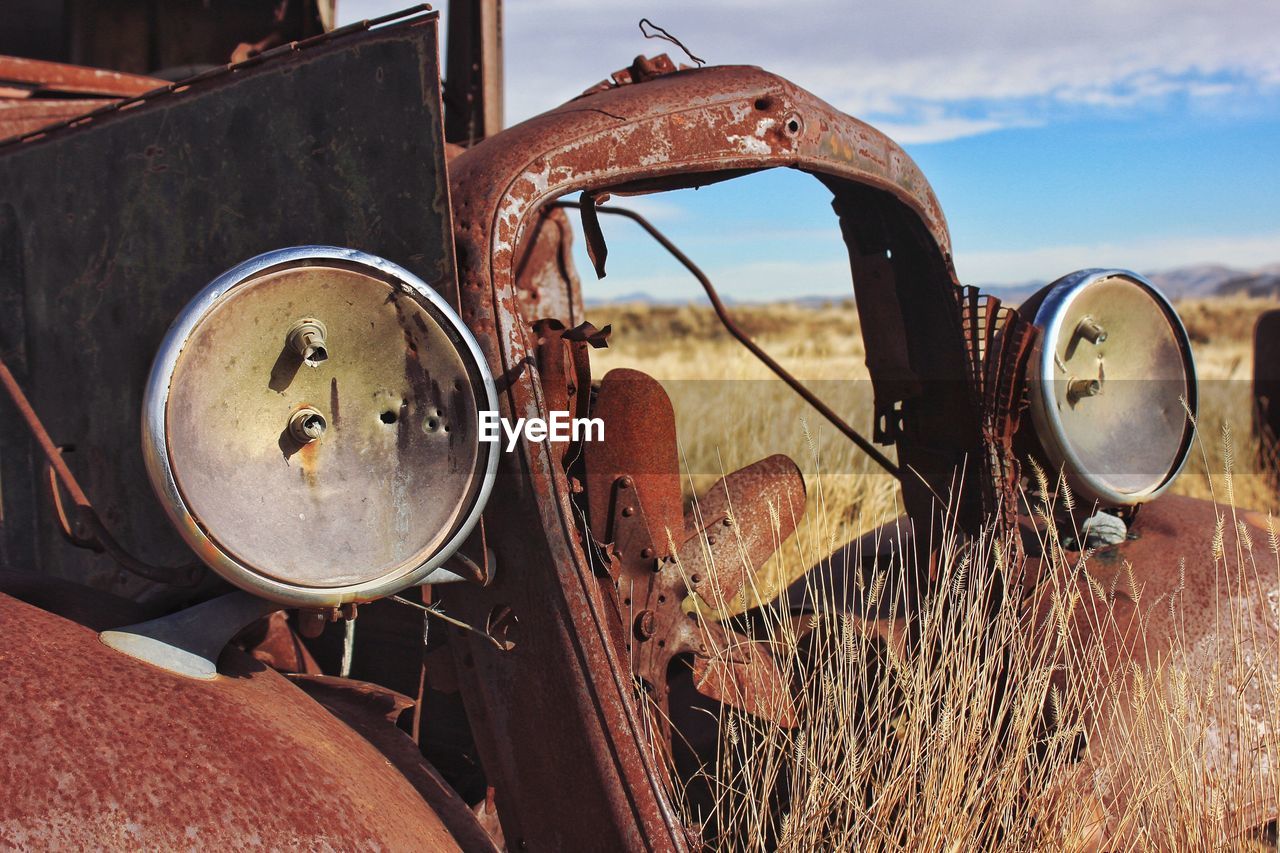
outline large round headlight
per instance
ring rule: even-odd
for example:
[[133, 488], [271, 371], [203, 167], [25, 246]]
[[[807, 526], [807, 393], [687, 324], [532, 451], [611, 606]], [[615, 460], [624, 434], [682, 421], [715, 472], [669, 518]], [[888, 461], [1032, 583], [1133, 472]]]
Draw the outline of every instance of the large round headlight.
[[1173, 307], [1153, 285], [1131, 271], [1094, 269], [1077, 272], [1056, 281], [1037, 294], [1025, 305], [1043, 334], [1029, 366], [1030, 405], [1036, 438], [1054, 473], [1061, 470], [1079, 497], [1108, 506], [1138, 505], [1159, 495], [1179, 473], [1190, 451], [1197, 400], [1195, 371], [1189, 339]]
[[217, 278], [184, 309], [161, 344], [147, 387], [143, 421], [144, 452], [151, 481], [182, 536], [208, 566], [241, 588], [290, 605], [321, 606], [368, 600], [448, 575], [439, 568], [468, 535], [478, 519], [496, 474], [496, 445], [479, 440], [480, 412], [498, 407], [493, 380], [474, 338], [444, 300], [419, 278], [386, 260], [347, 249], [311, 246], [273, 251], [245, 262]]

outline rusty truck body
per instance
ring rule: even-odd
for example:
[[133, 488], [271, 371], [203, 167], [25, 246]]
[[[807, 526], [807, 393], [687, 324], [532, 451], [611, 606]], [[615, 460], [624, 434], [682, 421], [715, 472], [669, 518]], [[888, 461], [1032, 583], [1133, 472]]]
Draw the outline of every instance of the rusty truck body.
[[[328, 32], [237, 39], [238, 60], [177, 81], [0, 58], [0, 136], [0, 354], [11, 405], [0, 406], [0, 754], [0, 840], [26, 847], [316, 846], [409, 849], [686, 849], [700, 842], [672, 798], [670, 742], [683, 720], [669, 682], [691, 671], [702, 694], [791, 725], [785, 680], [766, 651], [680, 605], [688, 594], [729, 601], [774, 551], [779, 504], [803, 512], [806, 484], [792, 461], [774, 456], [725, 477], [686, 513], [671, 404], [659, 383], [638, 370], [592, 375], [591, 354], [608, 335], [588, 321], [569, 247], [572, 213], [599, 267], [606, 253], [599, 221], [627, 196], [697, 186], [778, 167], [806, 172], [828, 189], [847, 251], [875, 398], [867, 439], [739, 330], [708, 278], [688, 262], [731, 332], [900, 481], [908, 523], [925, 530], [944, 504], [962, 530], [1025, 522], [1019, 495], [1029, 446], [1127, 527], [1097, 571], [1140, 565], [1150, 595], [1181, 590], [1197, 620], [1176, 626], [1209, 659], [1232, 611], [1274, 635], [1278, 615], [1255, 590], [1222, 591], [1200, 538], [1218, 518], [1209, 503], [1162, 495], [1190, 450], [1196, 383], [1190, 349], [1172, 306], [1134, 273], [1098, 269], [1067, 277], [1018, 310], [957, 281], [946, 218], [923, 173], [894, 141], [787, 80], [755, 67], [678, 68], [670, 59], [640, 60], [567, 104], [498, 133], [477, 92], [441, 83], [437, 14], [420, 9]], [[522, 436], [511, 450], [479, 438], [485, 411], [510, 419], [566, 412], [604, 422], [603, 440], [560, 443]], [[1153, 381], [1132, 400], [1078, 419], [1103, 382], [1120, 382], [1125, 365]], [[1118, 630], [1108, 649], [1172, 642], [1175, 629], [1156, 618], [1140, 636]], [[708, 636], [755, 649], [729, 664], [707, 652]], [[924, 571], [903, 581], [929, 592], [929, 542], [918, 536]], [[1240, 819], [1254, 827], [1276, 818], [1264, 805]], [[1135, 432], [1132, 406], [1159, 413]], [[1274, 567], [1256, 582], [1275, 590]], [[755, 686], [728, 696], [726, 681]]]

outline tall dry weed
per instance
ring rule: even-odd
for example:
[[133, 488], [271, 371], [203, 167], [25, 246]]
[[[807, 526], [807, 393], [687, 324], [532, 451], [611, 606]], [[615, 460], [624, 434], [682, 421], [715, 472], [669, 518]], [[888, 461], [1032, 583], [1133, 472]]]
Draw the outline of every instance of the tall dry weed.
[[[725, 705], [717, 709], [719, 742], [677, 794], [712, 846], [723, 850], [1276, 849], [1274, 817], [1280, 813], [1280, 642], [1274, 628], [1280, 617], [1280, 534], [1274, 521], [1251, 527], [1241, 508], [1276, 511], [1276, 487], [1251, 466], [1259, 450], [1249, 431], [1252, 322], [1270, 303], [1216, 301], [1179, 306], [1193, 339], [1201, 382], [1198, 447], [1171, 492], [1214, 500], [1216, 522], [1199, 531], [1203, 552], [1167, 555], [1171, 562], [1211, 558], [1214, 613], [1188, 612], [1178, 590], [1148, 595], [1141, 565], [1102, 572], [1097, 553], [1074, 550], [1081, 535], [1060, 511], [1077, 500], [1043, 471], [1032, 473], [1027, 511], [1040, 527], [1034, 542], [1021, 543], [987, 534], [966, 542], [946, 524], [920, 534], [939, 554], [929, 595], [918, 600], [905, 580], [923, 572], [906, 530], [891, 523], [901, 514], [897, 486], [785, 390], [722, 333], [707, 309], [632, 307], [612, 349], [596, 359], [596, 367], [635, 366], [662, 379], [675, 405], [690, 500], [726, 472], [778, 451], [798, 460], [809, 484], [808, 511], [742, 601], [688, 602], [720, 617], [756, 608], [733, 624], [769, 649], [797, 690], [799, 727], [788, 729]], [[811, 383], [855, 424], [871, 403], [865, 366], [855, 311], [847, 302], [817, 311], [790, 305], [735, 309], [739, 320], [789, 369]], [[799, 615], [772, 603], [790, 582], [802, 577], [807, 611]], [[1247, 596], [1263, 596], [1268, 625], [1250, 622]], [[1113, 652], [1106, 639], [1117, 635], [1158, 638]], [[882, 538], [859, 551], [839, 547], [877, 528]], [[1207, 618], [1222, 626], [1207, 649], [1196, 625]], [[612, 305], [592, 313], [600, 323], [620, 320]]]
[[[766, 645], [795, 689], [799, 725], [790, 729], [727, 705], [718, 706], [718, 746], [682, 791], [693, 822], [703, 827], [709, 845], [718, 850], [1110, 849], [1114, 850], [1274, 849], [1274, 820], [1280, 810], [1280, 656], [1274, 608], [1270, 625], [1247, 623], [1245, 606], [1224, 614], [1211, 651], [1193, 647], [1205, 634], [1179, 631], [1178, 626], [1207, 615], [1182, 613], [1178, 593], [1146, 597], [1141, 573], [1128, 564], [1106, 583], [1089, 568], [1096, 554], [1063, 546], [1081, 533], [1048, 523], [1025, 548], [1008, 536], [965, 539], [945, 522], [933, 542], [938, 558], [928, 593], [916, 596], [900, 557], [854, 556], [852, 589], [837, 589], [821, 571], [806, 579], [804, 613], [784, 606], [764, 607], [736, 623], [753, 641]], [[1270, 594], [1276, 607], [1280, 550], [1251, 535], [1233, 507], [1222, 504], [1223, 543], [1213, 554], [1225, 603], [1246, 594]], [[1117, 649], [1113, 638], [1167, 630], [1175, 634]], [[1056, 507], [1044, 503], [1041, 518], [1062, 519]], [[1270, 588], [1263, 581], [1260, 559], [1268, 560]]]

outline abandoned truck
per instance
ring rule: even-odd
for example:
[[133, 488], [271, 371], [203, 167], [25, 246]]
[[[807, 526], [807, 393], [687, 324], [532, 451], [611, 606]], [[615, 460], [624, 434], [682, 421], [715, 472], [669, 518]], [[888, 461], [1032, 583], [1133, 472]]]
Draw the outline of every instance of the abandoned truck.
[[[738, 329], [709, 280], [689, 264], [734, 336], [900, 480], [908, 524], [926, 530], [945, 501], [962, 529], [1028, 523], [1017, 499], [1029, 453], [1066, 477], [1080, 504], [1100, 505], [1125, 527], [1096, 572], [1139, 566], [1150, 596], [1178, 588], [1197, 620], [1182, 625], [1207, 671], [1231, 613], [1275, 635], [1274, 567], [1255, 578], [1265, 594], [1217, 589], [1211, 557], [1182, 539], [1215, 526], [1210, 503], [1162, 495], [1190, 451], [1197, 385], [1188, 339], [1171, 305], [1140, 276], [1118, 269], [1068, 274], [1016, 311], [956, 281], [946, 220], [924, 175], [892, 140], [786, 80], [752, 66], [679, 69], [665, 57], [641, 60], [568, 104], [506, 130], [446, 144], [436, 14], [423, 9], [258, 50], [175, 83], [52, 63], [0, 60], [17, 93], [0, 103], [0, 375], [8, 396], [0, 410], [0, 756], [0, 841], [22, 847], [376, 847], [398, 849], [687, 849], [700, 841], [673, 799], [672, 741], [690, 720], [670, 684], [692, 670], [704, 701], [727, 701], [793, 726], [785, 711], [725, 682], [790, 689], [766, 649], [680, 606], [687, 595], [731, 600], [777, 547], [769, 507], [805, 505], [805, 483], [791, 460], [774, 456], [724, 478], [686, 515], [671, 404], [658, 382], [633, 369], [593, 376], [590, 356], [609, 333], [587, 322], [569, 250], [568, 209], [578, 210], [589, 249], [603, 263], [599, 200], [697, 186], [783, 166], [809, 174], [828, 190], [846, 244], [875, 397], [866, 439]], [[523, 433], [511, 449], [480, 437], [493, 412], [508, 421], [566, 412], [604, 424], [599, 440], [556, 442]], [[1117, 631], [1107, 649], [1161, 648], [1175, 633], [1156, 613], [1141, 635]], [[1241, 827], [1275, 820], [1274, 803], [1229, 803]], [[753, 650], [727, 663], [707, 650], [708, 635]], [[1127, 757], [1084, 747], [1088, 762], [1110, 768]], [[929, 595], [930, 572], [899, 581]], [[881, 615], [855, 612], [871, 632]]]

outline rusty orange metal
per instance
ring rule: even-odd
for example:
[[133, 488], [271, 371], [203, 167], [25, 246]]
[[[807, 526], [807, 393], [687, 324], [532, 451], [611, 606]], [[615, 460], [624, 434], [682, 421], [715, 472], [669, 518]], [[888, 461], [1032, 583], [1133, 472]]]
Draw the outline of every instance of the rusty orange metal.
[[0, 836], [23, 846], [110, 849], [130, 847], [173, 848], [185, 846], [236, 847], [253, 836], [269, 847], [311, 846], [459, 849], [437, 814], [373, 746], [276, 673], [242, 655], [229, 653], [223, 658], [224, 677], [210, 683], [186, 679], [112, 652], [91, 630], [0, 594], [0, 623], [5, 625], [6, 645], [0, 652], [0, 700], [5, 722], [0, 728], [0, 788]]
[[[870, 441], [828, 408], [846, 436], [903, 478], [904, 530], [930, 522], [944, 503], [970, 532], [992, 517], [1014, 526], [1023, 371], [1037, 332], [1021, 315], [957, 281], [942, 207], [917, 166], [894, 141], [785, 79], [751, 66], [680, 69], [666, 57], [638, 61], [568, 104], [494, 135], [501, 100], [493, 72], [450, 52], [470, 100], [447, 109], [441, 98], [434, 14], [416, 14], [294, 44], [270, 35], [237, 43], [243, 62], [173, 85], [142, 77], [0, 59], [0, 137], [1, 176], [0, 243], [0, 337], [7, 343], [0, 375], [22, 421], [4, 415], [6, 524], [0, 535], [6, 569], [29, 557], [41, 580], [0, 574], [6, 646], [0, 650], [0, 839], [36, 846], [306, 846], [456, 849], [692, 849], [699, 839], [672, 795], [679, 758], [669, 720], [693, 727], [689, 710], [725, 703], [789, 727], [798, 723], [791, 685], [746, 624], [711, 622], [706, 610], [745, 599], [753, 575], [795, 530], [807, 497], [793, 461], [777, 455], [727, 475], [686, 510], [671, 401], [655, 379], [637, 370], [612, 370], [596, 385], [589, 361], [610, 333], [586, 323], [565, 207], [577, 207], [596, 269], [607, 258], [597, 200], [701, 185], [775, 167], [803, 170], [829, 189], [847, 249], [875, 397]], [[497, 485], [453, 584], [364, 606], [303, 611], [290, 620], [278, 612], [242, 634], [211, 681], [195, 682], [112, 652], [87, 628], [119, 628], [208, 598], [217, 588], [127, 587], [118, 571], [128, 560], [104, 545], [110, 564], [71, 558], [51, 532], [58, 519], [80, 545], [57, 488], [47, 504], [34, 455], [8, 452], [34, 435], [50, 480], [83, 515], [90, 495], [151, 553], [186, 554], [136, 475], [139, 375], [175, 313], [213, 274], [266, 249], [322, 241], [376, 252], [417, 272], [459, 310], [498, 385], [500, 414], [511, 420], [563, 411], [604, 421], [605, 441], [564, 446], [523, 436], [500, 460]], [[171, 419], [201, 450], [184, 483], [198, 479], [224, 503], [240, 549], [276, 541], [288, 506], [244, 507], [236, 499], [252, 483], [314, 476], [328, 461], [312, 447], [313, 416], [400, 419], [411, 412], [403, 370], [418, 368], [423, 385], [459, 378], [445, 343], [413, 333], [403, 315], [370, 325], [364, 347], [389, 355], [390, 373], [352, 372], [295, 398], [269, 383], [283, 347], [306, 362], [344, 333], [349, 345], [360, 337], [347, 291], [330, 292], [321, 324], [299, 288], [266, 310], [231, 319], [238, 336], [272, 313], [263, 342], [208, 364]], [[1225, 591], [1214, 560], [1189, 561], [1180, 574], [1160, 559], [1213, 525], [1211, 506], [1168, 497], [1139, 513], [1130, 540], [1093, 557], [1103, 574], [1140, 564], [1151, 594], [1182, 595], [1198, 613], [1241, 613], [1265, 641], [1274, 637], [1273, 570]], [[368, 463], [372, 440], [343, 461], [353, 489], [327, 506], [325, 536], [291, 542], [294, 551], [367, 571], [370, 554], [431, 538], [441, 519], [414, 512], [376, 541], [334, 544], [389, 471]], [[856, 577], [870, 550], [892, 541], [905, 566], [893, 607], [860, 614], [867, 626], [909, 624], [930, 587], [931, 555], [906, 533], [856, 544], [812, 578], [859, 612]], [[1156, 613], [1140, 635], [1127, 624], [1106, 625], [1110, 662], [1189, 636], [1206, 667], [1225, 626], [1211, 617], [1175, 624]], [[273, 457], [254, 468], [204, 425], [227, 413], [236, 431], [294, 440], [295, 469]], [[731, 333], [822, 412], [824, 404], [738, 329], [707, 276], [639, 216], [629, 214], [687, 263]], [[468, 420], [459, 453], [417, 458], [437, 489], [465, 483], [473, 430]], [[483, 19], [457, 43], [482, 53], [497, 4], [475, 2]], [[45, 575], [76, 576], [139, 601], [46, 581]], [[49, 432], [80, 448], [84, 490]], [[1098, 749], [1081, 766], [1123, 772], [1123, 757]], [[70, 333], [91, 318], [111, 320], [85, 348]], [[799, 615], [809, 603], [793, 595], [783, 605]], [[438, 513], [457, 509], [456, 487]], [[1100, 744], [1114, 721], [1099, 719]]]
[[12, 56], [0, 56], [0, 85], [14, 86], [29, 92], [31, 96], [54, 94], [116, 98], [131, 97], [171, 85], [167, 80], [122, 72]]

